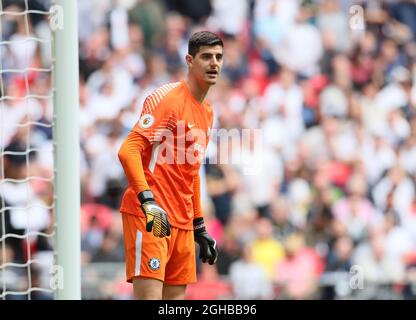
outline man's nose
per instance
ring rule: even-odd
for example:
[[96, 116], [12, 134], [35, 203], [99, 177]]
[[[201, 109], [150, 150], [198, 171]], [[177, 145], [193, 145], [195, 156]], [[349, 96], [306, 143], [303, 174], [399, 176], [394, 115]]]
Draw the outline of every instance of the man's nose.
[[215, 57], [213, 57], [210, 62], [211, 66], [218, 66], [219, 64], [219, 60]]

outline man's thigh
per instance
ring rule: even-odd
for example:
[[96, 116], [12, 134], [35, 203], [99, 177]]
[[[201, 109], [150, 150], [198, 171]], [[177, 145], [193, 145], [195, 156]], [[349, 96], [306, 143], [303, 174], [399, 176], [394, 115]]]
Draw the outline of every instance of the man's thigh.
[[184, 300], [185, 297], [186, 285], [172, 285], [164, 284], [163, 286], [162, 299], [165, 300]]
[[161, 238], [155, 237], [152, 233], [145, 230], [145, 218], [143, 217], [122, 213], [124, 242], [126, 257], [126, 277], [128, 282], [133, 282], [133, 279], [139, 278], [152, 279], [162, 281], [165, 279], [165, 270], [167, 261], [168, 247], [168, 243], [171, 237]]
[[137, 277], [132, 280], [133, 284], [134, 298], [140, 300], [158, 300], [162, 299], [163, 286], [163, 282], [159, 280], [147, 278]]
[[195, 246], [193, 231], [181, 230], [175, 228], [177, 232], [176, 231], [171, 241], [168, 254], [168, 262], [165, 271], [165, 285], [176, 286], [185, 285], [196, 282], [196, 269]]

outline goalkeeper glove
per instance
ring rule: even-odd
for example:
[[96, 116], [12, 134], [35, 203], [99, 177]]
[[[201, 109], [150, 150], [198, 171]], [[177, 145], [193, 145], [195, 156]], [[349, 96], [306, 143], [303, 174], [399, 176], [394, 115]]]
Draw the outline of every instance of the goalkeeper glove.
[[196, 218], [193, 220], [194, 230], [194, 237], [195, 241], [199, 244], [200, 250], [199, 258], [202, 259], [203, 263], [207, 262], [211, 265], [217, 262], [218, 252], [216, 246], [216, 241], [207, 233], [203, 218]]
[[154, 236], [162, 238], [170, 235], [170, 224], [168, 220], [166, 212], [155, 202], [153, 194], [150, 190], [146, 190], [138, 194], [138, 198], [141, 204], [141, 208], [146, 218], [146, 231], [149, 232], [153, 231]]

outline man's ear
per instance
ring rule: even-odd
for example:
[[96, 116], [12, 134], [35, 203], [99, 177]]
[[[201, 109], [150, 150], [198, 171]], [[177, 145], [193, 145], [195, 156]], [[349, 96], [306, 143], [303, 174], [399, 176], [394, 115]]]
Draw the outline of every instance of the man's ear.
[[192, 67], [193, 62], [193, 58], [192, 55], [188, 54], [185, 56], [185, 59], [188, 67]]

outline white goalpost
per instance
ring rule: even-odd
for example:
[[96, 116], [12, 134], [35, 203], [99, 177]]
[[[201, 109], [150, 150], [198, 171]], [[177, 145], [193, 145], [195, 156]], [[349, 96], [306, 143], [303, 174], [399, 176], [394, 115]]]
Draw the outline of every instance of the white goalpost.
[[79, 82], [78, 59], [78, 46], [77, 1], [69, 0], [55, 0], [55, 17], [57, 25], [53, 33], [53, 50], [54, 70], [53, 74], [55, 117], [54, 115], [55, 165], [56, 221], [56, 250], [55, 248], [58, 281], [60, 276], [59, 271], [63, 270], [63, 282], [62, 288], [56, 288], [56, 299], [81, 299], [81, 268], [80, 253], [81, 249], [80, 230], [80, 178], [79, 171], [80, 167], [79, 134]]
[[[39, 10], [30, 6], [30, 0], [18, 0], [4, 8], [5, 1], [0, 0], [0, 299], [33, 299], [38, 293], [48, 294], [51, 299], [81, 299], [80, 198], [78, 92], [78, 43], [77, 0], [44, 0], [45, 10]], [[36, 27], [36, 32], [31, 20], [34, 15], [40, 17]], [[54, 188], [52, 197], [46, 196], [48, 188]], [[32, 155], [38, 160], [33, 165]], [[45, 137], [50, 130], [52, 137]], [[42, 245], [50, 248], [42, 251]]]

